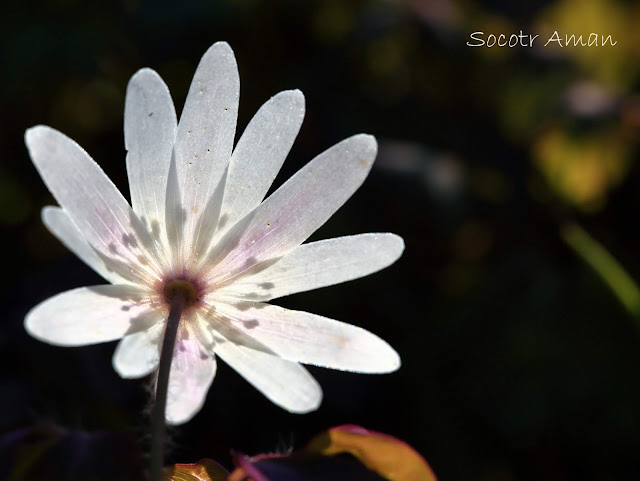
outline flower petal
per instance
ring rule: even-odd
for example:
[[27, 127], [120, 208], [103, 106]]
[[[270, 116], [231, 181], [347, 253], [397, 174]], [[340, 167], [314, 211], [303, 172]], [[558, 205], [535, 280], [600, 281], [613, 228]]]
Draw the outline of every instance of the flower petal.
[[120, 376], [124, 378], [138, 378], [143, 377], [151, 373], [158, 367], [160, 354], [160, 350], [165, 323], [160, 322], [146, 330], [127, 335], [120, 341], [115, 351], [113, 358], [113, 367]]
[[[193, 79], [179, 123], [176, 137], [175, 152], [178, 183], [181, 194], [180, 212], [183, 218], [176, 223], [184, 226], [185, 247], [199, 244], [201, 235], [211, 237], [218, 222], [219, 207], [206, 209], [216, 216], [206, 216], [205, 208], [222, 180], [231, 156], [236, 125], [239, 96], [239, 78], [234, 53], [226, 42], [218, 42], [208, 49], [202, 58]], [[190, 258], [190, 251], [182, 254]], [[197, 221], [204, 216], [205, 223]], [[223, 195], [219, 195], [219, 203]]]
[[128, 281], [113, 271], [108, 269], [104, 262], [86, 240], [67, 214], [60, 207], [48, 206], [43, 208], [41, 214], [43, 222], [52, 234], [56, 237], [73, 253], [106, 280], [114, 284], [127, 283]]
[[25, 139], [33, 162], [47, 186], [60, 205], [69, 216], [88, 242], [97, 250], [105, 262], [125, 267], [117, 272], [133, 282], [146, 282], [157, 276], [157, 266], [153, 265], [155, 256], [150, 256], [147, 249], [153, 248], [151, 238], [125, 199], [101, 169], [81, 147], [72, 140], [56, 130], [45, 126], [37, 126], [26, 131]]
[[266, 351], [291, 361], [315, 365], [328, 368], [365, 373], [385, 373], [397, 370], [400, 366], [400, 359], [396, 351], [383, 340], [370, 332], [356, 326], [309, 313], [285, 309], [275, 305], [247, 302], [234, 305], [221, 303], [216, 305], [215, 317], [212, 321], [214, 329], [222, 330], [224, 336], [238, 343], [250, 344], [251, 341], [257, 341]]
[[267, 353], [237, 344], [231, 340], [222, 339], [217, 341], [214, 347], [215, 353], [275, 404], [293, 413], [305, 413], [318, 409], [322, 399], [322, 391], [318, 383], [304, 367], [297, 363], [282, 359], [276, 355]]
[[280, 169], [293, 144], [302, 124], [305, 110], [303, 93], [297, 89], [279, 93], [266, 102], [254, 116], [246, 128], [232, 154], [228, 179], [225, 189], [220, 228], [223, 232], [225, 226], [232, 226], [241, 218], [260, 204]]
[[[361, 134], [344, 140], [322, 153], [300, 170], [250, 214], [246, 216], [247, 222], [240, 221], [220, 241], [220, 247], [235, 246], [230, 252], [213, 249], [209, 259], [215, 270], [216, 282], [226, 283], [244, 274], [257, 264], [276, 259], [286, 254], [303, 242], [333, 214], [355, 191], [363, 182], [369, 171], [376, 154], [376, 142], [373, 136]], [[223, 273], [221, 279], [216, 273]], [[229, 238], [235, 238], [232, 243]]]
[[194, 417], [204, 404], [208, 390], [213, 380], [216, 370], [215, 358], [204, 350], [198, 339], [192, 335], [188, 334], [188, 329], [184, 326], [179, 333], [174, 350], [174, 354], [171, 365], [167, 398], [166, 417], [167, 422], [174, 425], [185, 423]]
[[84, 287], [65, 292], [50, 298], [33, 308], [25, 317], [25, 327], [29, 334], [38, 339], [51, 344], [65, 346], [80, 346], [116, 340], [130, 333], [145, 329], [162, 319], [149, 303], [149, 292], [139, 287], [127, 285], [99, 285], [101, 286]]
[[156, 72], [147, 68], [138, 71], [130, 80], [127, 88], [124, 117], [125, 145], [128, 152], [126, 161], [133, 209], [158, 241], [166, 234], [159, 232], [165, 221], [165, 198], [168, 172], [177, 128], [176, 112], [167, 86]]
[[216, 297], [240, 300], [264, 301], [296, 293], [345, 282], [365, 276], [389, 266], [399, 258], [404, 248], [404, 243], [401, 237], [387, 233], [372, 233], [329, 239], [300, 245], [273, 265], [253, 275], [243, 278], [216, 292]]

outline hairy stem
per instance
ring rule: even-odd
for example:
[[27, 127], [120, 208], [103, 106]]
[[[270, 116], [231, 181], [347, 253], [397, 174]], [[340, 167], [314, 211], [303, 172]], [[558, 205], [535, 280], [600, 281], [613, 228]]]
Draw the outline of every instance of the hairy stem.
[[155, 400], [152, 413], [150, 470], [152, 481], [162, 481], [162, 474], [164, 463], [164, 451], [166, 431], [165, 416], [170, 369], [179, 325], [185, 302], [184, 293], [177, 291], [171, 300], [171, 306], [163, 341], [159, 364]]

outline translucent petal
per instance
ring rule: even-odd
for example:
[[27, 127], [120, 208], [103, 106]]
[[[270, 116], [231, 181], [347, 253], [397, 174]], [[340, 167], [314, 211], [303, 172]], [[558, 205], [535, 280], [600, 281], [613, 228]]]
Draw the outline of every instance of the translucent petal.
[[400, 367], [400, 359], [396, 351], [379, 337], [361, 328], [331, 319], [309, 313], [285, 309], [274, 305], [247, 302], [234, 305], [218, 304], [213, 321], [213, 328], [219, 330], [231, 341], [271, 353], [288, 360], [329, 368], [364, 373], [383, 373], [395, 371]]
[[149, 253], [154, 247], [150, 236], [124, 198], [102, 170], [80, 146], [61, 133], [49, 127], [38, 126], [27, 130], [25, 138], [31, 157], [45, 183], [60, 205], [69, 216], [88, 242], [95, 248], [108, 267], [133, 282], [145, 283], [158, 276], [158, 267], [155, 263], [156, 256]]
[[344, 282], [368, 275], [389, 266], [401, 256], [404, 246], [403, 239], [394, 234], [384, 233], [372, 233], [329, 239], [300, 245], [294, 249], [273, 265], [252, 275], [243, 278], [216, 292], [216, 298], [229, 298], [239, 300], [263, 301]]
[[40, 340], [51, 344], [65, 346], [77, 346], [93, 344], [119, 339], [128, 334], [146, 329], [162, 319], [162, 315], [150, 305], [150, 293], [144, 289], [128, 285], [99, 285], [101, 286], [84, 287], [65, 292], [50, 298], [33, 308], [25, 317], [25, 327], [29, 334]]
[[166, 419], [169, 424], [182, 424], [193, 418], [201, 408], [205, 401], [207, 393], [215, 375], [216, 369], [215, 358], [205, 350], [197, 338], [189, 332], [188, 327], [182, 327], [179, 333], [174, 350], [174, 355], [172, 360], [167, 398]]
[[160, 322], [146, 330], [127, 335], [120, 341], [115, 351], [113, 358], [113, 367], [120, 376], [124, 378], [139, 378], [147, 375], [157, 369], [159, 362], [161, 344], [165, 323]]
[[155, 71], [147, 68], [138, 71], [130, 80], [127, 89], [124, 118], [125, 146], [128, 152], [126, 161], [133, 209], [159, 242], [166, 234], [161, 231], [165, 218], [165, 199], [168, 170], [176, 134], [177, 126], [176, 112], [167, 86]]
[[[176, 139], [175, 152], [177, 175], [181, 197], [180, 208], [176, 210], [183, 217], [175, 223], [184, 226], [184, 255], [191, 262], [190, 247], [201, 243], [200, 236], [211, 237], [218, 222], [219, 206], [205, 209], [224, 175], [229, 162], [232, 150], [236, 124], [239, 95], [239, 77], [234, 54], [226, 42], [218, 42], [208, 49], [202, 58], [193, 79], [179, 123]], [[216, 213], [216, 216], [206, 215], [212, 212]], [[223, 195], [218, 195], [220, 203]]]
[[230, 340], [221, 339], [214, 345], [215, 353], [275, 404], [291, 412], [298, 413], [305, 413], [318, 409], [322, 399], [322, 391], [318, 383], [304, 367], [297, 363], [282, 359], [276, 355], [253, 349], [236, 343]]
[[300, 170], [250, 214], [246, 225], [242, 219], [221, 239], [220, 246], [227, 250], [213, 249], [210, 256], [210, 264], [215, 266], [215, 281], [224, 284], [246, 273], [257, 264], [276, 259], [286, 254], [303, 242], [333, 214], [360, 186], [369, 172], [377, 151], [376, 140], [371, 136], [360, 134], [344, 140], [322, 153]]
[[282, 91], [273, 97], [262, 106], [254, 116], [246, 128], [233, 152], [231, 159], [229, 174], [225, 190], [220, 230], [224, 231], [226, 227], [234, 225], [238, 220], [258, 206], [263, 199], [285, 160], [301, 127], [305, 111], [303, 94], [298, 90]]
[[70, 218], [60, 207], [48, 206], [42, 209], [42, 220], [46, 227], [73, 253], [106, 280], [114, 284], [127, 283], [128, 281], [113, 271], [108, 269], [103, 261], [85, 239], [80, 231], [73, 223]]

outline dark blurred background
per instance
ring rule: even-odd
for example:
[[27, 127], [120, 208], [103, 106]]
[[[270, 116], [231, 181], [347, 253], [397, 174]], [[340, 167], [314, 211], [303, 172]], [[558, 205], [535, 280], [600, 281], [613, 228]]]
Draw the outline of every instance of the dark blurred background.
[[[405, 439], [424, 455], [442, 480], [639, 480], [640, 422], [640, 295], [632, 279], [640, 279], [640, 199], [637, 142], [640, 126], [640, 5], [636, 2], [597, 0], [524, 1], [407, 0], [371, 1], [331, 0], [234, 1], [56, 0], [5, 3], [0, 18], [0, 145], [0, 227], [2, 235], [0, 350], [0, 434], [45, 424], [82, 432], [121, 431], [144, 443], [148, 381], [121, 380], [110, 365], [115, 343], [81, 348], [55, 348], [28, 337], [21, 324], [28, 309], [53, 294], [79, 286], [101, 283], [101, 279], [61, 246], [40, 222], [40, 208], [54, 202], [28, 158], [23, 142], [24, 129], [42, 122], [63, 131], [89, 151], [121, 190], [127, 192], [122, 117], [127, 79], [141, 67], [155, 68], [169, 85], [179, 113], [200, 55], [216, 40], [227, 40], [235, 51], [242, 82], [237, 138], [261, 103], [282, 89], [299, 88], [307, 95], [307, 115], [300, 134], [276, 183], [281, 183], [317, 153], [359, 131], [376, 135], [380, 147], [377, 162], [366, 184], [313, 238], [373, 231], [393, 231], [406, 239], [406, 254], [391, 268], [362, 280], [282, 299], [276, 303], [361, 325], [386, 339], [402, 354], [403, 368], [391, 375], [367, 376], [310, 368], [326, 392], [322, 407], [312, 415], [291, 415], [271, 404], [225, 364], [220, 366], [202, 413], [174, 432], [169, 462], [191, 462], [209, 456], [231, 467], [230, 448], [253, 454], [302, 446], [313, 434], [336, 424], [355, 423]], [[470, 32], [517, 33], [540, 33], [533, 48], [466, 47]], [[612, 35], [615, 47], [542, 47], [554, 29], [560, 34]]]

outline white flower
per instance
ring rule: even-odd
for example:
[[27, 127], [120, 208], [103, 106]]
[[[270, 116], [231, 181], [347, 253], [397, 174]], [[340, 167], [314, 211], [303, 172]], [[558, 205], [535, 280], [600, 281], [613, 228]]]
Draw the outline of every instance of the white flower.
[[169, 423], [178, 424], [189, 420], [200, 410], [216, 371], [216, 356], [224, 360], [271, 401], [289, 411], [303, 413], [318, 408], [323, 391], [301, 363], [363, 373], [392, 372], [400, 366], [399, 356], [386, 342], [364, 329], [309, 313], [294, 311], [264, 303], [272, 299], [354, 279], [387, 267], [401, 255], [404, 241], [394, 234], [363, 234], [301, 244], [353, 194], [367, 176], [377, 151], [374, 137], [356, 134], [320, 154], [263, 201], [300, 128], [304, 113], [304, 96], [297, 90], [280, 92], [262, 106], [251, 121], [232, 152], [239, 97], [239, 79], [234, 54], [226, 42], [214, 44], [203, 56], [193, 79], [179, 124], [168, 89], [156, 72], [143, 68], [132, 77], [127, 88], [124, 123], [132, 207], [88, 154], [72, 140], [52, 128], [40, 125], [26, 131], [26, 143], [34, 164], [60, 206], [43, 208], [43, 222], [70, 250], [111, 283], [64, 292], [41, 303], [29, 312], [24, 323], [30, 335], [54, 345], [79, 346], [121, 339], [113, 357], [114, 369], [124, 378], [139, 378], [156, 370], [171, 294], [178, 290], [187, 296], [172, 362], [166, 416]]

